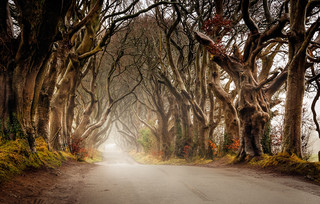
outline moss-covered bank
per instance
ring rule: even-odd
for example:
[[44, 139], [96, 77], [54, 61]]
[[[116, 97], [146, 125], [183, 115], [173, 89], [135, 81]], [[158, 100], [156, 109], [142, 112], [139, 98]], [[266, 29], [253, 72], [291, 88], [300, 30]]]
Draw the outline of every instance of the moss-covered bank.
[[62, 161], [66, 160], [68, 157], [72, 157], [72, 155], [64, 152], [49, 151], [48, 146], [45, 141], [41, 138], [36, 138], [37, 148], [37, 152], [33, 154], [30, 150], [27, 140], [23, 139], [12, 140], [6, 141], [0, 141], [0, 183], [7, 180], [13, 176], [21, 174], [23, 170], [33, 169], [37, 169], [42, 167], [46, 167], [53, 168], [62, 164]]
[[303, 160], [299, 158], [295, 155], [290, 155], [286, 153], [282, 153], [274, 156], [264, 155], [250, 159], [247, 160], [248, 164], [252, 166], [258, 167], [267, 168], [285, 173], [287, 174], [303, 176], [318, 183], [320, 183], [320, 162], [311, 162]]

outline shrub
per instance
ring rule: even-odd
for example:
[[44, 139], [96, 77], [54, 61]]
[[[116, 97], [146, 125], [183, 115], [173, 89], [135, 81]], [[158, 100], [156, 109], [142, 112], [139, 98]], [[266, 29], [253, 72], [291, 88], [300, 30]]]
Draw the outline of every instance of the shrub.
[[151, 132], [150, 129], [146, 128], [141, 128], [139, 131], [139, 139], [136, 141], [140, 144], [141, 144], [145, 152], [151, 153], [150, 152], [152, 151], [154, 144], [154, 137]]
[[232, 143], [226, 146], [228, 150], [234, 153], [236, 153], [238, 151], [240, 142], [240, 139], [236, 140], [237, 139], [232, 139]]
[[184, 148], [184, 157], [188, 162], [192, 157], [192, 149], [190, 145], [185, 145]]
[[85, 157], [89, 156], [88, 155], [88, 150], [85, 148], [84, 148], [83, 144], [83, 140], [81, 139], [77, 139], [73, 138], [71, 141], [71, 153], [75, 156], [78, 161], [84, 161]]
[[218, 152], [218, 149], [216, 145], [213, 141], [209, 140], [209, 142], [208, 140], [209, 146], [213, 155], [213, 156], [217, 156]]

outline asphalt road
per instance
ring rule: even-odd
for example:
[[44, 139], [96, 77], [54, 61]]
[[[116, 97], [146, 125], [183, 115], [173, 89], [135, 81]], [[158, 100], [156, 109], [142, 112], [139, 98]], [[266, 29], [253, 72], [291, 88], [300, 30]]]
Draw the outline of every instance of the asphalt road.
[[113, 204], [155, 204], [166, 203], [170, 204], [177, 203], [186, 204], [215, 203], [219, 204], [228, 203], [232, 204], [241, 203], [247, 204], [252, 203], [256, 204], [260, 203], [273, 204], [283, 203], [284, 204], [309, 204], [320, 204], [320, 186], [319, 186], [287, 176], [279, 176], [258, 172], [253, 170], [230, 168], [211, 168], [188, 166], [169, 166], [139, 165], [124, 153], [116, 152], [108, 152], [105, 156], [105, 161], [100, 163], [85, 175], [81, 189], [79, 201], [82, 203]]

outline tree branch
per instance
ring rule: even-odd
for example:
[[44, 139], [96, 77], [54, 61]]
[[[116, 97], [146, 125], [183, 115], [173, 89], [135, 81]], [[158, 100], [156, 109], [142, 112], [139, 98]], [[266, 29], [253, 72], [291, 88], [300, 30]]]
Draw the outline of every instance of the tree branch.
[[241, 6], [241, 10], [243, 15], [243, 19], [245, 22], [245, 23], [251, 32], [252, 35], [258, 34], [259, 32], [259, 30], [257, 26], [253, 21], [251, 17], [249, 15], [249, 0], [242, 0]]
[[94, 6], [90, 11], [85, 18], [83, 18], [80, 22], [73, 26], [71, 30], [67, 33], [68, 38], [71, 39], [72, 36], [77, 32], [85, 25], [89, 22], [94, 15], [101, 9], [103, 2], [103, 0], [97, 0]]

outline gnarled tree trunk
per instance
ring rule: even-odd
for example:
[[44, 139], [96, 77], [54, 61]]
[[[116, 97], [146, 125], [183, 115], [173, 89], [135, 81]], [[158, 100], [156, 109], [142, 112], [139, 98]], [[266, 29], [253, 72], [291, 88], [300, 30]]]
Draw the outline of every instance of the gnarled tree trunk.
[[246, 156], [260, 156], [263, 152], [261, 143], [262, 135], [263, 134], [265, 125], [269, 119], [269, 108], [264, 98], [264, 94], [262, 90], [258, 88], [253, 79], [252, 74], [249, 67], [245, 67], [247, 68], [242, 74], [240, 78], [240, 83], [239, 104], [238, 111], [241, 124], [241, 132], [240, 147], [239, 154], [240, 158], [244, 158]]
[[1, 82], [7, 82], [6, 89], [1, 89], [1, 95], [5, 97], [0, 99], [0, 103], [4, 105], [2, 113], [2, 121], [11, 120], [15, 116], [18, 120], [22, 130], [27, 138], [31, 149], [35, 152], [35, 128], [33, 123], [34, 119], [33, 109], [37, 108], [37, 100], [39, 93], [38, 89], [41, 87], [41, 77], [37, 75], [43, 74], [42, 69], [45, 69], [45, 62], [48, 58], [51, 48], [56, 36], [58, 24], [63, 18], [71, 3], [71, 0], [63, 1], [35, 1], [26, 3], [18, 1], [14, 1], [17, 11], [19, 17], [18, 22], [21, 31], [18, 38], [13, 37], [11, 17], [8, 8], [8, 1], [2, 1], [1, 10], [1, 15], [3, 15], [1, 19], [1, 25], [0, 29], [2, 57], [5, 61], [1, 60]]

